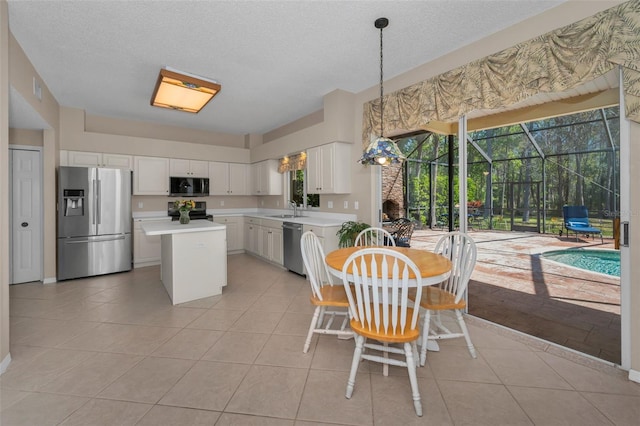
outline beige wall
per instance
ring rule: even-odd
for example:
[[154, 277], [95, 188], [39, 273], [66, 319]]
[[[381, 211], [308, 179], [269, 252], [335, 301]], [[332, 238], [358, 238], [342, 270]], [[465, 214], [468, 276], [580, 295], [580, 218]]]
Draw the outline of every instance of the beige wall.
[[7, 237], [9, 233], [9, 217], [8, 156], [9, 132], [8, 123], [9, 91], [9, 53], [8, 8], [5, 0], [0, 0], [0, 237], [0, 363], [8, 363], [9, 348], [9, 242]]
[[[223, 209], [256, 208], [258, 205], [258, 197], [248, 196], [211, 196], [207, 197], [198, 197], [195, 201], [203, 201], [207, 203], [207, 209]], [[159, 212], [166, 211], [169, 203], [178, 199], [165, 196], [132, 196], [132, 209], [133, 213], [140, 212]], [[139, 207], [139, 203], [142, 203], [142, 207]], [[224, 206], [220, 205], [224, 202]]]
[[[158, 139], [154, 128], [154, 124], [115, 119], [92, 118], [99, 121], [105, 120], [116, 129], [113, 133], [107, 133], [93, 132], [85, 130], [85, 114], [83, 110], [64, 107], [60, 109], [60, 149], [69, 150], [114, 153], [179, 158], [248, 163], [250, 156], [249, 149], [244, 148], [245, 136], [231, 136], [227, 139], [221, 134], [210, 132], [211, 140], [225, 140], [230, 146], [221, 146], [190, 142], [198, 138], [193, 137], [188, 129], [172, 128], [171, 134], [181, 134], [180, 130], [184, 130], [185, 138], [176, 140]], [[134, 135], [122, 135], [124, 129], [133, 129]], [[201, 136], [203, 131], [195, 134]]]
[[215, 146], [224, 146], [238, 148], [247, 148], [245, 145], [244, 135], [237, 135], [171, 126], [162, 124], [97, 116], [85, 115], [84, 130], [91, 133], [102, 133], [112, 135], [129, 136], [142, 138], [185, 142], [210, 145]]
[[33, 130], [19, 129], [9, 128], [9, 144], [16, 145], [43, 146], [43, 130]]

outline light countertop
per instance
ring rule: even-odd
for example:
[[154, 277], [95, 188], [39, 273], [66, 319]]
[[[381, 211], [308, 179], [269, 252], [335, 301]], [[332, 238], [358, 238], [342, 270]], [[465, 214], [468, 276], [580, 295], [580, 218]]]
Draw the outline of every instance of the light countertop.
[[[303, 216], [295, 217], [273, 217], [278, 215], [293, 213], [289, 210], [277, 210], [251, 211], [243, 211], [242, 209], [234, 210], [209, 210], [208, 208], [207, 213], [213, 215], [214, 224], [217, 217], [229, 217], [238, 216], [272, 220], [275, 221], [299, 223], [305, 225], [328, 227], [335, 226], [341, 226], [346, 220], [356, 220], [355, 215], [341, 214], [336, 214], [306, 211], [302, 212]], [[146, 221], [150, 221], [167, 218], [166, 212], [134, 212], [133, 219], [142, 223]]]
[[[252, 217], [277, 221], [297, 223], [305, 225], [321, 226], [325, 227], [336, 226], [341, 226], [344, 221], [346, 220], [321, 217], [302, 216], [296, 217], [274, 217], [269, 215], [255, 214], [245, 214], [244, 217]], [[214, 220], [215, 222], [215, 215]]]
[[141, 223], [141, 227], [146, 235], [160, 235], [185, 233], [202, 232], [225, 230], [227, 226], [206, 220], [193, 220], [186, 224], [182, 224], [178, 221], [172, 221], [152, 222], [146, 221]]

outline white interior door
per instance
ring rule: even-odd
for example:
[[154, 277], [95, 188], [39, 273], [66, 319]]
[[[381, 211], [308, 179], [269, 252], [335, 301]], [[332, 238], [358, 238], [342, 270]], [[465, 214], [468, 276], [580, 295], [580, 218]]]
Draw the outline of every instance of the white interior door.
[[10, 163], [11, 235], [10, 250], [11, 260], [10, 283], [14, 284], [33, 281], [40, 281], [42, 277], [42, 207], [41, 152], [34, 150], [10, 149]]

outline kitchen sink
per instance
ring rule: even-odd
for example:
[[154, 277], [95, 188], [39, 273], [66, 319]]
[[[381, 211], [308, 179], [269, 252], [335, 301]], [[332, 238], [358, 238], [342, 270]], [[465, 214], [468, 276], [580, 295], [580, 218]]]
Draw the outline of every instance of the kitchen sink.
[[291, 218], [298, 217], [300, 216], [296, 216], [289, 214], [282, 214], [278, 215], [271, 215], [267, 217], [278, 218]]

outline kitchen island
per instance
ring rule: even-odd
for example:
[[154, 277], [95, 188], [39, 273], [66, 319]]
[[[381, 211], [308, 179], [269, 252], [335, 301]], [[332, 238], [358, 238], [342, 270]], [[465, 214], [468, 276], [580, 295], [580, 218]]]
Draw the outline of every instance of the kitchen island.
[[187, 224], [181, 224], [177, 221], [169, 222], [159, 222], [142, 223], [141, 227], [145, 234], [150, 236], [161, 235], [161, 280], [174, 305], [221, 294], [223, 289], [227, 282], [227, 269], [226, 226], [205, 220], [193, 220]]

